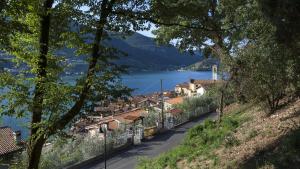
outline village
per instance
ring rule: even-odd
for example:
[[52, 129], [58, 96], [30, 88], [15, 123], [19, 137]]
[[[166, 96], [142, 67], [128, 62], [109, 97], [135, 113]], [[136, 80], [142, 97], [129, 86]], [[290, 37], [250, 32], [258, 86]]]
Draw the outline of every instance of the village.
[[[138, 95], [130, 97], [128, 100], [120, 100], [106, 104], [100, 104], [94, 107], [93, 115], [87, 115], [79, 118], [70, 128], [68, 133], [76, 138], [84, 138], [84, 140], [90, 140], [94, 139], [102, 141], [105, 141], [105, 147], [110, 151], [129, 145], [137, 145], [146, 139], [150, 139], [157, 134], [171, 129], [209, 112], [215, 111], [215, 107], [208, 104], [201, 107], [197, 107], [197, 111], [191, 112], [187, 112], [180, 107], [186, 100], [196, 98], [203, 97], [208, 90], [215, 85], [221, 82], [221, 81], [217, 79], [216, 71], [213, 71], [212, 80], [201, 80], [191, 79], [187, 82], [176, 85], [173, 91], [166, 91], [153, 93], [145, 95]], [[14, 131], [9, 127], [1, 127], [0, 132], [1, 138], [5, 138], [0, 140], [0, 156], [7, 156], [7, 158], [11, 157], [14, 153], [22, 151], [25, 147], [26, 143], [22, 141], [20, 131]], [[45, 150], [52, 144], [47, 142], [44, 146]], [[110, 142], [106, 144], [106, 140], [110, 140]]]
[[[174, 91], [166, 91], [162, 93], [155, 93], [147, 95], [140, 95], [131, 97], [128, 102], [120, 101], [110, 104], [106, 107], [100, 106], [94, 108], [94, 112], [99, 116], [88, 116], [79, 120], [72, 126], [71, 131], [74, 135], [85, 135], [88, 137], [93, 137], [97, 135], [102, 139], [104, 138], [104, 130], [107, 130], [107, 136], [109, 137], [117, 133], [121, 136], [123, 136], [121, 144], [125, 144], [128, 138], [134, 144], [139, 144], [142, 139], [151, 137], [157, 132], [163, 129], [165, 130], [170, 129], [180, 124], [188, 121], [190, 117], [182, 110], [176, 106], [183, 103], [186, 98], [197, 97], [201, 97], [209, 87], [218, 82], [214, 80], [197, 80], [191, 79], [189, 83], [177, 84]], [[206, 112], [213, 111], [208, 108], [206, 108]], [[197, 116], [195, 113], [190, 116]], [[111, 114], [106, 117], [105, 114]], [[116, 139], [119, 144], [121, 143]]]

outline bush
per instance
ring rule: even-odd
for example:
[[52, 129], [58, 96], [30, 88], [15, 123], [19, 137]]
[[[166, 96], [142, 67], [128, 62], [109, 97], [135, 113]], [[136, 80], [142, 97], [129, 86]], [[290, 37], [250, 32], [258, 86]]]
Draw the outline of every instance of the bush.
[[143, 125], [146, 127], [151, 127], [156, 126], [156, 122], [159, 121], [160, 117], [159, 116], [159, 112], [156, 112], [154, 109], [150, 109], [149, 112], [145, 117], [143, 121]]
[[234, 133], [230, 133], [226, 136], [225, 137], [225, 147], [229, 147], [236, 146], [240, 144], [239, 140], [232, 134]]
[[44, 148], [44, 151], [41, 159], [40, 168], [42, 169], [46, 169], [61, 168], [66, 166], [71, 165], [76, 163], [102, 154], [104, 149], [104, 144], [102, 140], [101, 140], [96, 136], [94, 137], [79, 137], [73, 140], [71, 139], [59, 139], [54, 143], [53, 143], [52, 147], [47, 148]]
[[188, 98], [183, 101], [184, 102], [176, 106], [176, 108], [178, 108], [184, 111], [186, 116], [188, 116], [187, 119], [190, 118], [192, 118], [199, 115], [207, 113], [212, 110], [216, 109], [216, 100], [214, 97], [207, 95], [203, 95], [205, 96], [194, 97]]
[[[76, 139], [72, 139], [58, 138], [52, 145], [43, 148], [43, 152], [41, 157], [40, 168], [43, 169], [49, 169], [62, 168], [74, 164], [78, 162], [83, 161], [101, 154], [104, 152], [104, 142], [98, 138], [100, 137], [94, 136], [96, 137], [77, 137]], [[21, 156], [16, 165], [11, 166], [12, 169], [21, 169], [26, 168], [27, 160], [27, 155], [24, 151]], [[111, 141], [112, 140], [108, 140], [108, 148]]]

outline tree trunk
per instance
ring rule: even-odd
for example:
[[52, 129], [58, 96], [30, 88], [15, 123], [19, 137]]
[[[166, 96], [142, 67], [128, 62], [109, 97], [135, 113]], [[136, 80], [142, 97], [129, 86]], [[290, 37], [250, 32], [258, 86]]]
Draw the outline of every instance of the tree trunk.
[[223, 115], [224, 103], [224, 90], [226, 89], [221, 89], [221, 95], [220, 102], [220, 106], [218, 114], [218, 124], [220, 124], [222, 120]]
[[46, 140], [44, 137], [42, 137], [40, 138], [35, 140], [31, 140], [34, 141], [30, 143], [30, 146], [32, 147], [29, 147], [28, 152], [28, 159], [29, 157], [28, 165], [28, 169], [37, 169], [39, 168], [39, 164], [42, 150], [44, 144]]
[[49, 12], [53, 4], [54, 0], [45, 0], [42, 7], [43, 11], [39, 14], [40, 18], [40, 35], [39, 42], [40, 48], [37, 66], [37, 80], [35, 89], [34, 94], [32, 110], [31, 131], [31, 137], [28, 146], [28, 169], [38, 169], [38, 165], [40, 160], [41, 152], [44, 144], [46, 140], [43, 135], [37, 135], [40, 129], [40, 126], [36, 126], [42, 121], [43, 105], [45, 90], [45, 86], [47, 75], [47, 70], [46, 72], [47, 64], [47, 59], [49, 40], [50, 23], [51, 15]]
[[60, 130], [64, 128], [80, 111], [82, 107], [92, 84], [93, 78], [96, 72], [96, 70], [95, 70], [97, 62], [101, 55], [100, 54], [100, 43], [103, 37], [102, 37], [104, 30], [104, 28], [107, 22], [107, 18], [110, 14], [112, 10], [112, 8], [115, 2], [115, 0], [111, 0], [109, 3], [108, 0], [103, 0], [101, 6], [101, 14], [100, 19], [98, 22], [95, 38], [93, 44], [92, 52], [87, 75], [85, 83], [83, 88], [80, 94], [79, 98], [70, 110], [59, 119], [57, 120], [55, 124], [53, 124], [49, 130], [49, 131], [48, 135], [52, 135], [58, 130]]

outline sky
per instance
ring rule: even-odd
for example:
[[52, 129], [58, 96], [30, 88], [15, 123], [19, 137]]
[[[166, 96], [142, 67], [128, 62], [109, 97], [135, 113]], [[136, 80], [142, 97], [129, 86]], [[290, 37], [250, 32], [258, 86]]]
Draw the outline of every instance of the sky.
[[148, 30], [140, 31], [136, 31], [139, 33], [143, 35], [148, 37], [155, 38], [155, 35], [151, 32], [156, 29], [158, 28], [154, 25], [155, 24], [150, 23], [151, 26], [150, 30], [146, 31]]
[[143, 35], [148, 37], [155, 38], [155, 35], [150, 32], [153, 30], [149, 30], [147, 31], [136, 31], [139, 33]]

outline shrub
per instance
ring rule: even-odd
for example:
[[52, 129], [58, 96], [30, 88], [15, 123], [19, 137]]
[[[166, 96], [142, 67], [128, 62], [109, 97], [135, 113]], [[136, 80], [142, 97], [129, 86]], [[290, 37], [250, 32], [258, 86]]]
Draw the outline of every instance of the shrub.
[[226, 136], [225, 137], [225, 142], [224, 140], [225, 144], [225, 147], [229, 147], [236, 146], [240, 144], [239, 140], [232, 134], [234, 133], [230, 133]]

